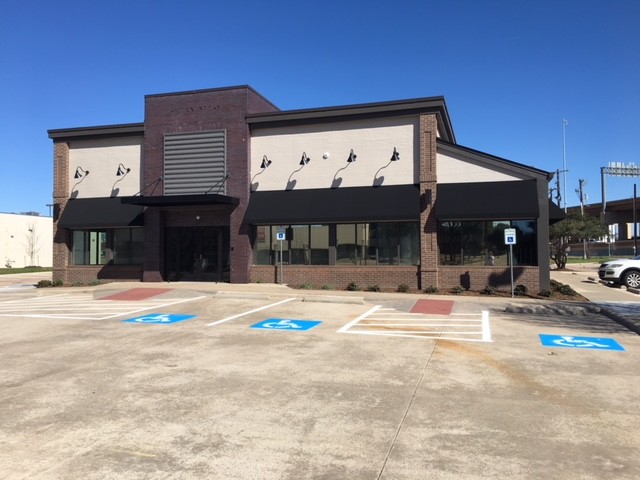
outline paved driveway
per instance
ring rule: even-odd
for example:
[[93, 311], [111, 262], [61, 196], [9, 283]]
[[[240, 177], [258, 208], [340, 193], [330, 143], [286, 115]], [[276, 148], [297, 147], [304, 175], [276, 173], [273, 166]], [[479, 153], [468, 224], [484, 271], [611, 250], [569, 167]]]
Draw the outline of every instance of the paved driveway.
[[[99, 320], [13, 316], [0, 316], [0, 477], [46, 479], [181, 478], [270, 479], [422, 479], [426, 478], [479, 479], [491, 478], [640, 479], [637, 400], [640, 396], [640, 338], [601, 316], [506, 315], [496, 304], [488, 313], [492, 341], [474, 342], [441, 338], [337, 333], [376, 306], [409, 312], [414, 302], [322, 303], [262, 295], [195, 298], [144, 313], [196, 316], [174, 324], [123, 323], [127, 315]], [[614, 339], [625, 348], [624, 352], [542, 346], [539, 334]], [[308, 331], [250, 328], [268, 319], [323, 322]], [[468, 303], [446, 315], [432, 315], [445, 332], [457, 313], [481, 313], [487, 305]], [[182, 292], [163, 296], [164, 300], [187, 297], [195, 292]]]

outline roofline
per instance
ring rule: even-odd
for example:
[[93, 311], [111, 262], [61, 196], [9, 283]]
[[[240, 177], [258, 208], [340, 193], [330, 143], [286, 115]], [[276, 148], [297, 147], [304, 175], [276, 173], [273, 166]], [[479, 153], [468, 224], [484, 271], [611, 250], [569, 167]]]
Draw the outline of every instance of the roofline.
[[455, 143], [455, 137], [444, 96], [430, 97], [381, 102], [346, 105], [294, 110], [286, 110], [277, 112], [250, 114], [246, 118], [248, 125], [256, 127], [266, 127], [288, 125], [303, 123], [319, 123], [333, 121], [342, 121], [351, 119], [355, 117], [368, 117], [395, 116], [415, 114], [426, 112], [434, 112], [438, 114], [438, 126], [442, 135], [450, 142]]
[[280, 110], [276, 105], [255, 89], [246, 83], [245, 85], [238, 85], [234, 86], [220, 87], [204, 89], [199, 89], [183, 91], [163, 93], [153, 94], [148, 94], [143, 97], [147, 98], [164, 97], [169, 96], [188, 95], [204, 93], [218, 92], [232, 90], [249, 90], [269, 104], [278, 110]]
[[476, 157], [481, 157], [489, 161], [499, 162], [514, 170], [525, 171], [530, 174], [543, 177], [545, 178], [548, 183], [553, 177], [555, 172], [550, 172], [516, 162], [500, 157], [460, 145], [447, 142], [439, 138], [437, 140], [437, 148], [443, 148], [444, 150], [455, 151], [461, 151]]
[[59, 129], [46, 130], [50, 139], [57, 140], [62, 140], [84, 138], [99, 138], [121, 136], [143, 136], [145, 130], [144, 123], [131, 123], [127, 124], [121, 124], [100, 126], [82, 127]]

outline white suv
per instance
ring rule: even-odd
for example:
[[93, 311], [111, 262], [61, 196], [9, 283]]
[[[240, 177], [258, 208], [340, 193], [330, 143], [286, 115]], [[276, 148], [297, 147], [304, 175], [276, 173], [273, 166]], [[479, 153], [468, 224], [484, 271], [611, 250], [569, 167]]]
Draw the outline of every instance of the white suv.
[[640, 255], [630, 259], [617, 259], [609, 261], [600, 265], [598, 272], [600, 280], [611, 282], [618, 284], [623, 284], [629, 288], [640, 288]]

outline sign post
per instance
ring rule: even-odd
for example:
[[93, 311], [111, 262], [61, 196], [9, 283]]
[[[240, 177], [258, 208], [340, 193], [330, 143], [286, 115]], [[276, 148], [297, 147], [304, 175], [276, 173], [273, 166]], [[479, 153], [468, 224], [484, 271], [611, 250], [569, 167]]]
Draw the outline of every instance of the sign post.
[[516, 230], [512, 228], [508, 228], [504, 230], [504, 237], [505, 245], [509, 245], [509, 258], [511, 281], [511, 293], [512, 299], [514, 296], [514, 286], [513, 263], [513, 253], [512, 255], [513, 246], [516, 242]]
[[284, 230], [280, 228], [277, 233], [277, 240], [279, 241], [280, 247], [280, 258], [279, 279], [279, 283], [282, 284], [283, 282], [283, 241], [285, 240], [286, 236], [285, 232]]

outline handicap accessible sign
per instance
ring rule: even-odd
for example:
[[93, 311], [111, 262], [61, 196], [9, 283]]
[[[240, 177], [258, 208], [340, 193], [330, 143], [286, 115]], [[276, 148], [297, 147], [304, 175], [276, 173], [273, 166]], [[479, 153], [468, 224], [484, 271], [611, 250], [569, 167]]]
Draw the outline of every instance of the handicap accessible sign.
[[323, 322], [319, 321], [309, 321], [288, 319], [272, 318], [253, 325], [249, 328], [267, 330], [277, 330], [300, 331], [306, 331], [316, 327]]
[[123, 321], [123, 323], [132, 323], [155, 324], [170, 324], [179, 322], [191, 319], [196, 317], [196, 315], [174, 314], [154, 314], [156, 313], [142, 316], [136, 317]]
[[552, 347], [558, 347], [582, 349], [597, 350], [623, 351], [625, 350], [616, 340], [609, 338], [590, 337], [562, 335], [555, 335], [539, 334], [543, 346]]

